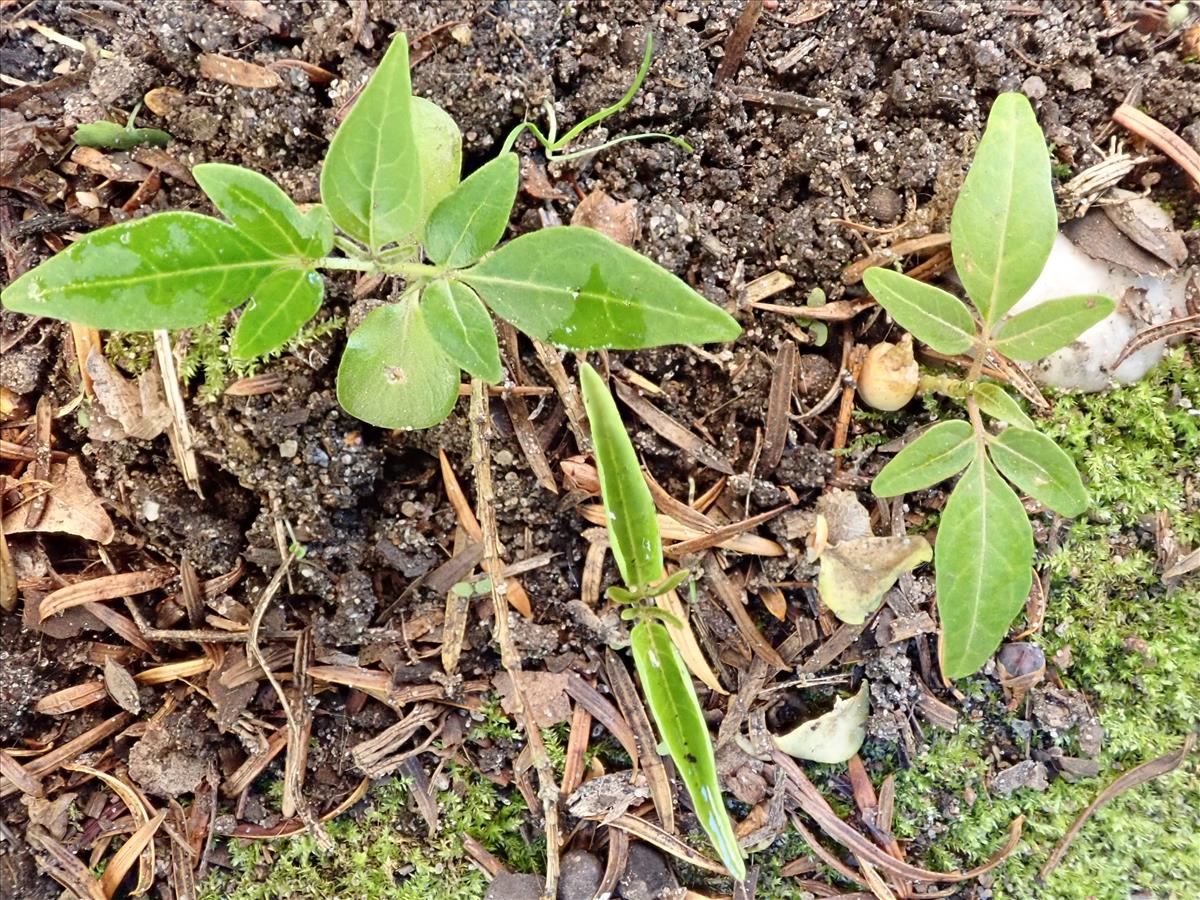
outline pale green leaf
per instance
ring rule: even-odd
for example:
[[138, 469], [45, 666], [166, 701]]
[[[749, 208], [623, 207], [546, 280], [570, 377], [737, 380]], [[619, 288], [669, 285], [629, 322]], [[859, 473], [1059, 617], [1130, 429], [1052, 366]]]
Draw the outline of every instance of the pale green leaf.
[[507, 152], [488, 162], [466, 179], [434, 209], [426, 226], [425, 237], [425, 251], [433, 262], [456, 268], [469, 265], [495, 246], [504, 234], [517, 193], [520, 170], [519, 159], [515, 153]]
[[438, 280], [431, 283], [424, 289], [421, 302], [424, 318], [432, 335], [452, 361], [470, 374], [482, 378], [492, 384], [498, 384], [503, 378], [495, 329], [487, 309], [470, 288], [460, 283]]
[[172, 139], [170, 133], [154, 128], [135, 128], [131, 126], [124, 126], [108, 121], [100, 121], [78, 126], [72, 135], [72, 140], [77, 144], [82, 146], [114, 150], [131, 150], [147, 144], [159, 147], [166, 147]]
[[837, 698], [832, 710], [816, 718], [804, 722], [785, 734], [771, 736], [777, 748], [791, 756], [819, 763], [832, 764], [846, 762], [859, 751], [866, 737], [866, 723], [870, 710], [868, 682], [864, 681], [856, 694], [849, 698]]
[[1025, 362], [1036, 361], [1071, 343], [1085, 331], [1106, 318], [1112, 313], [1116, 305], [1112, 299], [1098, 295], [1080, 295], [1049, 300], [1003, 321], [995, 332], [994, 347], [1009, 358]]
[[696, 816], [722, 861], [736, 880], [741, 881], [746, 877], [745, 861], [722, 798], [711, 737], [690, 676], [664, 625], [654, 621], [643, 621], [633, 628], [630, 636], [631, 650], [647, 704], [668, 752], [689, 793]]
[[859, 625], [878, 608], [886, 591], [893, 586], [901, 574], [932, 558], [932, 550], [926, 538], [919, 536], [878, 537], [868, 536], [840, 542], [824, 550], [820, 558], [818, 593], [822, 601], [842, 622]]
[[733, 341], [742, 331], [735, 320], [668, 271], [590, 228], [562, 226], [534, 231], [505, 244], [477, 265], [461, 273], [461, 278], [473, 287], [496, 314], [527, 334], [569, 349], [634, 349], [680, 343], [696, 344]]
[[639, 462], [614, 400], [603, 380], [589, 364], [580, 366], [580, 384], [585, 408], [592, 431], [594, 453], [612, 551], [623, 580], [630, 589], [638, 589], [659, 581], [663, 575], [663, 555], [654, 502], [642, 476]]
[[414, 135], [421, 172], [422, 204], [421, 223], [415, 236], [422, 237], [425, 224], [433, 210], [459, 183], [461, 175], [462, 149], [462, 135], [455, 120], [440, 107], [426, 98], [414, 96], [412, 109], [414, 117]]
[[188, 212], [165, 212], [92, 232], [16, 280], [0, 294], [4, 306], [15, 311], [66, 320], [101, 329], [140, 331], [194, 327], [216, 319], [243, 301], [262, 280], [284, 264], [244, 237], [236, 228], [215, 218]]
[[[944, 675], [952, 679], [968, 676], [984, 665], [1008, 632], [1009, 627], [1023, 607], [1032, 583], [1033, 533], [1022, 503], [980, 450], [954, 489], [946, 505], [938, 527], [935, 554], [937, 602], [943, 632], [942, 661]], [[1011, 428], [1007, 433], [1035, 433]]]
[[1035, 428], [1035, 424], [1011, 395], [996, 383], [980, 382], [975, 387], [972, 393], [981, 411], [992, 418], [1020, 428]]
[[395, 38], [331, 142], [321, 171], [320, 186], [322, 200], [338, 227], [376, 252], [385, 245], [418, 235], [425, 214], [421, 165], [417, 146], [407, 40], [402, 33]]
[[924, 489], [953, 476], [971, 463], [975, 447], [975, 435], [970, 423], [960, 420], [952, 420], [933, 425], [900, 451], [876, 476], [871, 486], [872, 493], [880, 497], [892, 497]]
[[324, 289], [324, 279], [315, 272], [291, 268], [278, 271], [259, 284], [241, 315], [233, 335], [230, 354], [237, 359], [253, 359], [277, 350], [298, 333], [301, 328], [319, 311]]
[[1064, 516], [1078, 516], [1087, 509], [1089, 498], [1076, 468], [1070, 457], [1049, 438], [1037, 431], [1028, 429], [1007, 429], [990, 442], [989, 448], [992, 459], [1000, 472], [1026, 493]]
[[194, 166], [191, 172], [201, 188], [221, 213], [249, 239], [272, 255], [314, 259], [327, 255], [332, 246], [332, 225], [323, 209], [317, 208], [306, 217], [274, 182], [260, 173], [242, 167], [218, 163], [206, 163]]
[[459, 370], [430, 334], [414, 295], [409, 293], [401, 302], [373, 310], [349, 337], [338, 369], [337, 382], [338, 401], [346, 411], [357, 418], [380, 427], [416, 429], [430, 427], [445, 419], [457, 400], [460, 381]]
[[974, 345], [976, 332], [975, 323], [967, 307], [956, 297], [938, 288], [889, 269], [874, 267], [864, 272], [863, 281], [869, 291], [899, 325], [908, 331], [916, 338], [939, 352], [952, 355], [964, 353]]
[[1001, 93], [993, 104], [987, 125], [954, 208], [951, 223], [952, 251], [956, 270], [969, 295], [988, 325], [996, 323], [1031, 287], [1046, 263], [1058, 226], [1046, 143], [1029, 100], [1019, 93]]

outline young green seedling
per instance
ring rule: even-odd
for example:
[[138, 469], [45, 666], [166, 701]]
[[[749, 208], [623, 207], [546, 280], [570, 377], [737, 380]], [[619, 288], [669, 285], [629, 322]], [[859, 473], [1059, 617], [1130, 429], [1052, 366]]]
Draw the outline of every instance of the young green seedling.
[[[1029, 101], [1019, 93], [999, 95], [951, 217], [951, 241], [955, 268], [979, 319], [954, 295], [886, 268], [871, 268], [863, 275], [866, 286], [897, 323], [941, 354], [971, 354], [974, 361], [964, 381], [943, 384], [945, 394], [964, 400], [969, 420], [939, 422], [906, 447], [875, 477], [871, 491], [884, 498], [921, 490], [966, 470], [951, 493], [940, 521], [935, 550], [937, 600], [943, 631], [942, 664], [948, 678], [964, 677], [979, 669], [999, 646], [1030, 590], [1034, 549], [1031, 526], [1021, 501], [1009, 482], [1063, 516], [1079, 516], [1090, 502], [1077, 470], [1067, 454], [1036, 429], [1017, 401], [997, 384], [979, 380], [987, 354], [996, 353], [1021, 361], [1035, 361], [1061, 348], [1114, 311], [1112, 299], [1095, 295], [1064, 297], [1008, 317], [1007, 313], [1035, 282], [1044, 267], [1058, 228], [1046, 143]], [[984, 414], [1003, 426], [998, 431], [984, 426]]]
[[548, 138], [530, 123], [516, 128], [497, 157], [460, 181], [461, 133], [450, 116], [430, 101], [412, 95], [407, 41], [399, 34], [330, 143], [321, 175], [321, 204], [302, 212], [269, 178], [235, 166], [203, 163], [192, 170], [197, 182], [227, 221], [189, 212], [166, 212], [94, 231], [9, 285], [0, 299], [10, 309], [106, 329], [137, 331], [189, 328], [220, 319], [246, 300], [229, 349], [236, 358], [256, 358], [281, 348], [318, 311], [324, 294], [321, 268], [398, 276], [406, 282], [400, 301], [372, 311], [349, 337], [338, 371], [337, 396], [348, 413], [383, 427], [426, 428], [446, 418], [457, 399], [461, 369], [495, 384], [504, 378], [491, 314], [533, 337], [567, 349], [624, 349], [733, 340], [741, 331], [733, 319], [665, 269], [592, 229], [568, 226], [543, 229], [501, 244], [519, 187], [519, 159], [510, 147], [527, 127], [554, 160], [594, 152], [617, 141], [575, 152], [562, 152], [588, 128], [626, 107], [648, 70], [650, 47], [632, 88], [621, 100], [558, 137], [551, 118]]
[[745, 862], [722, 799], [712, 743], [690, 675], [662, 620], [668, 614], [640, 603], [680, 584], [687, 572], [664, 579], [662, 544], [652, 497], [641, 473], [638, 459], [610, 392], [593, 368], [584, 364], [579, 371], [585, 410], [591, 427], [597, 468], [611, 548], [625, 587], [611, 589], [610, 596], [635, 605], [622, 614], [640, 619], [631, 632], [631, 650], [652, 717], [691, 798], [696, 815], [719, 856], [736, 880], [745, 880]]
[[95, 148], [117, 150], [130, 150], [146, 144], [164, 148], [171, 140], [171, 135], [164, 131], [154, 128], [135, 128], [134, 123], [141, 108], [140, 102], [129, 116], [124, 127], [109, 121], [100, 121], [78, 126], [71, 137], [77, 145]]

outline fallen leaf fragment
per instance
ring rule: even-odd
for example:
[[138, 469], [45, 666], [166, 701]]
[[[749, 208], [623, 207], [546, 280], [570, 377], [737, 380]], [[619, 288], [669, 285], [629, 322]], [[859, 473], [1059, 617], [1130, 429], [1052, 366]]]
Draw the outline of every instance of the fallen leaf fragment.
[[109, 695], [118, 706], [135, 715], [140, 712], [140, 700], [137, 684], [129, 671], [119, 664], [113, 657], [109, 656], [105, 659], [103, 671], [105, 687]]
[[877, 609], [885, 592], [893, 585], [902, 573], [932, 559], [932, 547], [923, 536], [865, 537], [839, 543], [826, 549], [821, 557], [818, 590], [821, 599], [840, 620], [849, 624], [862, 624], [868, 615]]
[[624, 246], [632, 247], [639, 236], [640, 228], [637, 209], [637, 201], [632, 199], [621, 202], [615, 200], [603, 190], [597, 189], [588, 194], [580, 202], [572, 215], [570, 225], [588, 227], [598, 231]]
[[869, 686], [865, 681], [856, 695], [847, 699], [839, 698], [831, 711], [804, 723], [784, 735], [772, 736], [775, 744], [778, 749], [792, 756], [820, 763], [839, 763], [847, 761], [861, 748], [866, 736], [865, 724], [869, 713]]
[[[568, 720], [571, 716], [571, 707], [566, 692], [568, 677], [565, 673], [556, 674], [545, 672], [523, 672], [519, 676], [529, 711], [534, 720], [532, 724], [539, 728], [545, 728]], [[513, 682], [508, 672], [502, 672], [494, 678], [493, 683], [500, 694], [501, 706], [507, 714], [516, 718], [519, 707], [513, 689]]]
[[64, 464], [52, 463], [50, 477], [51, 489], [44, 509], [34, 527], [26, 527], [24, 508], [12, 509], [3, 519], [3, 531], [7, 535], [31, 532], [65, 533], [103, 544], [109, 543], [114, 535], [114, 527], [100, 500], [92, 490], [78, 460], [70, 456]]
[[276, 72], [266, 67], [219, 54], [200, 54], [199, 59], [199, 67], [201, 77], [248, 89], [271, 89], [280, 87], [283, 83], [281, 76]]
[[171, 422], [171, 415], [164, 398], [161, 377], [155, 370], [149, 370], [142, 374], [135, 383], [122, 375], [95, 349], [87, 357], [86, 370], [92, 380], [95, 393], [100, 409], [93, 409], [89, 424], [89, 437], [98, 441], [119, 441], [128, 438], [150, 440], [161, 434]]

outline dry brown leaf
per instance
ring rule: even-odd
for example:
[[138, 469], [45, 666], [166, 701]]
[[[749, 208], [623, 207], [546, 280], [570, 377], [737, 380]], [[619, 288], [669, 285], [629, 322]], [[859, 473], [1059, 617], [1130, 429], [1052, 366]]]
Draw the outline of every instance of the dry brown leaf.
[[163, 395], [161, 376], [153, 369], [148, 370], [139, 377], [136, 383], [123, 377], [99, 351], [94, 350], [87, 358], [86, 369], [91, 378], [100, 409], [93, 409], [89, 425], [89, 437], [98, 441], [119, 441], [128, 438], [150, 440], [161, 434], [171, 422], [171, 416]]
[[65, 610], [88, 603], [103, 601], [129, 595], [142, 593], [162, 587], [175, 578], [175, 568], [168, 566], [161, 566], [145, 571], [103, 576], [63, 587], [45, 596], [38, 607], [38, 619], [43, 621]]
[[127, 711], [135, 715], [140, 712], [140, 699], [137, 684], [131, 674], [110, 655], [105, 660], [103, 669], [105, 689], [116, 704]]
[[636, 241], [640, 232], [637, 201], [632, 199], [619, 203], [601, 189], [595, 189], [580, 201], [571, 218], [571, 225], [591, 228], [598, 231], [617, 242], [631, 248]]
[[100, 500], [91, 490], [79, 461], [74, 457], [69, 457], [64, 464], [52, 463], [50, 477], [52, 488], [48, 495], [45, 507], [35, 526], [31, 528], [26, 526], [24, 508], [16, 508], [3, 517], [3, 530], [6, 535], [33, 532], [65, 533], [103, 544], [109, 543], [114, 535], [114, 527]]
[[176, 88], [168, 86], [161, 86], [151, 90], [144, 95], [143, 101], [147, 109], [156, 115], [162, 117], [166, 117], [183, 102], [185, 95]]
[[77, 164], [94, 172], [106, 179], [118, 182], [135, 183], [142, 182], [149, 174], [149, 169], [134, 160], [125, 152], [105, 152], [96, 148], [78, 145], [72, 153], [71, 160]]
[[201, 77], [240, 87], [251, 89], [271, 89], [281, 87], [284, 81], [278, 73], [266, 67], [219, 54], [201, 54], [198, 59]]
[[[556, 674], [545, 672], [522, 672], [520, 678], [527, 705], [536, 727], [545, 728], [568, 720], [571, 715], [571, 707], [566, 693], [568, 680], [567, 673]], [[500, 694], [501, 706], [509, 716], [517, 716], [517, 704], [510, 675], [503, 671], [494, 678], [493, 683]]]

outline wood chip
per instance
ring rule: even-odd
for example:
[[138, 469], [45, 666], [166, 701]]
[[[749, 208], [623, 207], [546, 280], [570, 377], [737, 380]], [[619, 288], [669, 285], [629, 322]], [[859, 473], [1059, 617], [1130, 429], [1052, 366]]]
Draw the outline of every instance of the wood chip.
[[71, 155], [71, 160], [79, 165], [92, 171], [111, 181], [130, 183], [141, 183], [151, 174], [148, 168], [132, 159], [127, 152], [106, 152], [96, 148], [84, 146], [77, 146]]
[[759, 461], [758, 472], [765, 476], [773, 472], [780, 462], [785, 449], [789, 424], [789, 415], [794, 384], [797, 353], [796, 344], [790, 340], [783, 340], [774, 361], [768, 398], [768, 403], [763, 451]]
[[274, 89], [283, 85], [283, 80], [278, 73], [264, 66], [240, 60], [220, 54], [200, 54], [198, 58], [200, 77], [247, 89]]
[[618, 398], [634, 412], [642, 421], [663, 438], [701, 463], [723, 474], [732, 475], [735, 471], [733, 465], [720, 451], [643, 398], [635, 389], [620, 381], [614, 381], [613, 385]]
[[298, 59], [284, 59], [274, 61], [269, 64], [269, 68], [276, 71], [291, 69], [298, 69], [306, 75], [310, 83], [318, 85], [330, 84], [336, 77], [333, 73], [314, 64]]
[[141, 147], [130, 152], [133, 159], [153, 169], [159, 170], [173, 178], [194, 187], [197, 185], [190, 172], [190, 168], [164, 149], [153, 147]]
[[1160, 123], [1136, 107], [1123, 102], [1112, 115], [1113, 121], [1145, 139], [1161, 150], [1182, 168], [1192, 181], [1195, 189], [1200, 192], [1200, 154], [1185, 141]]

